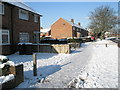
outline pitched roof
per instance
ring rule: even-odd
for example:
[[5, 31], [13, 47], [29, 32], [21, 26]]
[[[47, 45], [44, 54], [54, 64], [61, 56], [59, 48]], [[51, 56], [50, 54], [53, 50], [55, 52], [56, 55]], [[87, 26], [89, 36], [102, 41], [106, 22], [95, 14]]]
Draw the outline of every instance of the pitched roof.
[[20, 0], [10, 0], [12, 1], [6, 0], [1, 0], [2, 2], [6, 2], [12, 5], [16, 6], [20, 8], [23, 8], [24, 9], [32, 12], [40, 15], [39, 13], [34, 10], [30, 7]]
[[74, 23], [73, 23], [70, 21], [63, 19], [71, 25], [79, 28], [84, 29], [84, 28]]

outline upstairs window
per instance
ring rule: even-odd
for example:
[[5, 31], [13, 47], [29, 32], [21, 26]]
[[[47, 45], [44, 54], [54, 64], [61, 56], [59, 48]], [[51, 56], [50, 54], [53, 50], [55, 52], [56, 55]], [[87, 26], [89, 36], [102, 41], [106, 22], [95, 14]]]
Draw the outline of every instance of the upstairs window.
[[25, 20], [29, 20], [29, 15], [27, 11], [20, 9], [19, 10], [19, 18]]
[[19, 37], [20, 43], [29, 43], [29, 33], [21, 32], [20, 34], [19, 32]]
[[75, 27], [73, 27], [73, 30], [75, 30]]
[[4, 4], [0, 3], [0, 14], [2, 14], [3, 16], [4, 12]]
[[38, 15], [34, 15], [34, 22], [36, 22], [37, 24], [38, 20]]
[[9, 30], [0, 30], [0, 44], [10, 44], [10, 43]]

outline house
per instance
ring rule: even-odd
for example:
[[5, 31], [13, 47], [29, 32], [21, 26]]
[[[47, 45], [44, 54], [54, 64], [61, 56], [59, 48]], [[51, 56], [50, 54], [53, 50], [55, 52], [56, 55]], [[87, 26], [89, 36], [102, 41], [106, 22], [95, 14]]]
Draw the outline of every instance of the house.
[[71, 19], [71, 21], [66, 20], [62, 18], [61, 18], [58, 20], [53, 24], [52, 23], [51, 30], [51, 38], [56, 39], [62, 39], [72, 37], [81, 37], [82, 36], [83, 37], [88, 35], [88, 31], [84, 29], [80, 26], [80, 23], [76, 24], [74, 23], [74, 19]]
[[42, 28], [41, 26], [40, 33], [40, 37], [50, 38], [51, 36], [51, 29], [49, 28]]
[[16, 53], [14, 52], [18, 51], [18, 43], [37, 43], [39, 41], [40, 37], [39, 38], [40, 30], [40, 19], [41, 15], [35, 11], [30, 7], [25, 4], [26, 3], [20, 2], [8, 2], [4, 0], [0, 1], [0, 18], [1, 22], [0, 27], [0, 54], [8, 55], [9, 54]]

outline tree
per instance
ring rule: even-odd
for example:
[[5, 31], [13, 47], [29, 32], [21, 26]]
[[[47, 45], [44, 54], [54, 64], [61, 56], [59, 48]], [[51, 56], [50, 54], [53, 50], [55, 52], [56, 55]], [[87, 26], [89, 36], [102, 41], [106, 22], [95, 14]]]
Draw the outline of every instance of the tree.
[[117, 22], [117, 17], [115, 11], [114, 12], [113, 8], [111, 8], [108, 6], [101, 6], [95, 9], [95, 10], [90, 13], [90, 17], [89, 18], [91, 22], [90, 23], [89, 28], [92, 29], [93, 32], [96, 37], [99, 37], [100, 36], [102, 40], [104, 38], [104, 34], [105, 32], [110, 30], [116, 26]]

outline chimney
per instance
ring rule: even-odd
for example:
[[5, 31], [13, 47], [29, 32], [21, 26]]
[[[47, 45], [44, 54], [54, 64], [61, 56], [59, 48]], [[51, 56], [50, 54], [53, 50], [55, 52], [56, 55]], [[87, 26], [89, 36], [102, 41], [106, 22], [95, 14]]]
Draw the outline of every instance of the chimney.
[[78, 25], [81, 26], [80, 22], [78, 22]]
[[43, 27], [40, 27], [40, 29], [43, 29]]
[[74, 25], [74, 19], [71, 19], [71, 21]]

